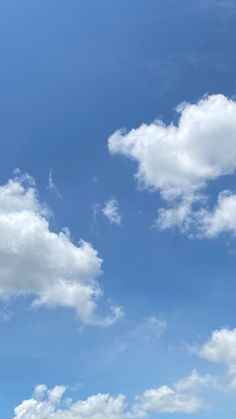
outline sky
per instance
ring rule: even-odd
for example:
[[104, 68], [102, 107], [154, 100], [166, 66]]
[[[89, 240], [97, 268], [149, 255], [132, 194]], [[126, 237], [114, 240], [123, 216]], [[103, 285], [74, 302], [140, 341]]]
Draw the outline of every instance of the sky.
[[0, 121], [0, 338], [0, 419], [179, 419], [195, 417], [202, 419], [234, 419], [236, 412], [236, 310], [235, 306], [236, 236], [236, 55], [235, 51], [236, 21], [236, 3], [232, 0], [20, 0], [0, 0]]

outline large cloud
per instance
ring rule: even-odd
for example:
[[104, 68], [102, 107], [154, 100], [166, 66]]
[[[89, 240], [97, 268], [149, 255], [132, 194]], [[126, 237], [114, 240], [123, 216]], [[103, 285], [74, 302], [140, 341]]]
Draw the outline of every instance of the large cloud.
[[77, 402], [73, 403], [67, 400], [67, 406], [63, 408], [62, 397], [66, 389], [64, 386], [57, 386], [51, 390], [48, 390], [46, 386], [42, 385], [36, 387], [34, 397], [31, 399], [23, 401], [15, 410], [15, 415], [14, 419], [53, 419], [121, 419], [125, 408], [125, 400], [123, 395], [114, 398], [107, 394], [100, 394], [90, 397], [83, 401], [81, 400]]
[[120, 153], [137, 161], [138, 165], [137, 178], [146, 186], [160, 190], [164, 197], [177, 196], [185, 194], [205, 186], [207, 182], [220, 176], [233, 173], [236, 168], [236, 103], [222, 95], [212, 95], [201, 100], [196, 104], [184, 104], [179, 107], [180, 117], [178, 126], [171, 124], [167, 127], [163, 122], [157, 121], [149, 125], [143, 125], [126, 133], [119, 131], [115, 132], [109, 139], [109, 149], [112, 154]]
[[[144, 124], [130, 132], [116, 131], [108, 140], [109, 151], [113, 154], [121, 154], [132, 159], [137, 162], [138, 166], [136, 177], [144, 187], [158, 190], [168, 205], [159, 210], [157, 226], [163, 229], [169, 228], [177, 225], [185, 232], [195, 228], [203, 235], [210, 236], [216, 235], [223, 231], [236, 232], [236, 219], [230, 217], [236, 200], [232, 193], [227, 192], [220, 195], [215, 209], [208, 209], [206, 196], [203, 196], [209, 183], [224, 175], [234, 175], [236, 168], [236, 102], [221, 95], [214, 95], [205, 97], [195, 104], [186, 103], [179, 106], [178, 111], [180, 115], [178, 124], [165, 125], [162, 121], [156, 121], [149, 125]], [[213, 215], [214, 220], [210, 220]]]
[[114, 307], [110, 317], [103, 318], [98, 317], [95, 312], [98, 298], [102, 296], [102, 290], [97, 280], [101, 272], [102, 261], [98, 256], [97, 252], [90, 243], [82, 241], [77, 246], [73, 243], [67, 230], [57, 233], [50, 231], [48, 217], [50, 212], [46, 206], [40, 203], [33, 180], [28, 175], [11, 179], [4, 185], [0, 186], [0, 298], [5, 298], [14, 295], [34, 295], [33, 307], [45, 305], [50, 307], [59, 306], [73, 308], [82, 322], [89, 324], [111, 325], [122, 313], [119, 307]]
[[195, 370], [190, 376], [185, 378], [173, 385], [173, 387], [165, 386], [155, 389], [146, 390], [141, 396], [136, 397], [136, 401], [133, 405], [129, 407], [125, 396], [121, 395], [114, 397], [108, 394], [99, 394], [89, 397], [85, 400], [81, 400], [73, 402], [69, 399], [62, 399], [66, 389], [64, 386], [57, 386], [50, 390], [44, 385], [40, 385], [36, 387], [33, 398], [23, 401], [20, 405], [15, 408], [15, 415], [14, 419], [40, 419], [44, 418], [51, 419], [134, 419], [149, 418], [151, 414], [172, 413], [182, 413], [191, 414], [196, 412], [204, 407], [204, 403], [197, 393], [201, 390], [214, 384], [210, 376], [200, 376]]

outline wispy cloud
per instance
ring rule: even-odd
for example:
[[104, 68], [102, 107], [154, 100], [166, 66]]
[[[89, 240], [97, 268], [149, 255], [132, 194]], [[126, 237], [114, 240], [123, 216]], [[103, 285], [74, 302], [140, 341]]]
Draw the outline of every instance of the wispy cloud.
[[48, 184], [47, 189], [53, 191], [56, 195], [58, 198], [62, 199], [62, 195], [61, 194], [57, 188], [57, 186], [56, 186], [53, 178], [53, 174], [52, 170], [49, 171], [48, 180]]
[[109, 221], [111, 224], [115, 224], [120, 225], [122, 222], [122, 217], [120, 213], [119, 204], [117, 200], [113, 198], [107, 201], [102, 209], [102, 211], [104, 215]]

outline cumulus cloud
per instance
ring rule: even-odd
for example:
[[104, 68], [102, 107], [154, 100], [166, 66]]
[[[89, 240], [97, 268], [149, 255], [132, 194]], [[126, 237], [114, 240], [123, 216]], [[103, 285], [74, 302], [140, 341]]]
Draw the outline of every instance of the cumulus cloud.
[[199, 355], [203, 358], [207, 359], [209, 361], [217, 363], [224, 363], [228, 366], [230, 374], [235, 375], [236, 379], [236, 329], [232, 329], [222, 328], [224, 329], [215, 330], [212, 334], [209, 340], [201, 347], [199, 351]]
[[164, 413], [181, 413], [190, 414], [194, 413], [198, 411], [204, 407], [204, 403], [201, 399], [197, 397], [192, 395], [179, 393], [172, 388], [167, 386], [162, 386], [161, 388], [155, 389], [146, 390], [143, 395], [137, 398], [137, 403], [134, 407], [134, 417], [138, 417], [141, 418], [146, 416], [146, 414], [157, 413], [157, 414]]
[[213, 388], [218, 386], [216, 379], [211, 375], [209, 374], [202, 376], [195, 370], [193, 370], [192, 374], [187, 377], [176, 382], [175, 387], [175, 389], [179, 392], [187, 392], [192, 391], [197, 392], [203, 389], [204, 388]]
[[225, 364], [227, 367], [228, 372], [226, 382], [223, 387], [224, 389], [234, 391], [236, 390], [236, 329], [223, 328], [213, 331], [211, 336], [202, 346], [198, 351], [199, 356], [211, 362]]
[[236, 232], [236, 220], [234, 214], [235, 195], [229, 191], [220, 193], [217, 204], [212, 208], [208, 208], [207, 195], [207, 188], [211, 182], [222, 176], [235, 174], [236, 166], [236, 102], [220, 94], [205, 97], [195, 104], [183, 103], [177, 109], [179, 116], [178, 123], [167, 125], [160, 121], [155, 121], [149, 125], [143, 124], [139, 127], [128, 132], [122, 131], [117, 131], [108, 139], [108, 146], [111, 154], [120, 154], [130, 158], [137, 163], [136, 178], [143, 187], [159, 191], [167, 206], [159, 209], [156, 224], [158, 228], [165, 229], [177, 226], [184, 232], [196, 232], [200, 235], [210, 237], [225, 231]]
[[23, 401], [20, 405], [15, 408], [15, 414], [14, 419], [40, 419], [44, 418], [51, 419], [113, 419], [122, 419], [125, 406], [125, 398], [121, 395], [115, 398], [112, 397], [108, 394], [99, 394], [92, 396], [85, 400], [81, 400], [74, 403], [69, 399], [63, 401], [62, 397], [66, 390], [65, 386], [57, 386], [49, 391], [45, 385], [36, 386], [34, 397], [31, 399]]
[[[198, 196], [188, 195], [178, 202], [171, 203], [171, 206], [164, 208], [160, 208], [158, 211], [158, 216], [154, 224], [154, 226], [161, 230], [166, 230], [178, 226], [182, 233], [187, 233], [187, 234], [191, 231], [195, 231], [201, 224], [203, 220], [202, 210], [193, 211], [193, 206], [196, 202], [198, 206], [204, 199]], [[206, 212], [204, 212], [204, 216], [206, 216]]]
[[236, 103], [222, 95], [213, 95], [202, 99], [196, 104], [185, 103], [178, 107], [180, 117], [178, 125], [171, 124], [167, 126], [162, 121], [157, 121], [149, 125], [143, 124], [138, 128], [126, 133], [119, 131], [115, 132], [109, 139], [109, 151], [114, 154], [122, 154], [135, 160], [138, 164], [137, 178], [144, 186], [158, 189], [165, 198], [184, 195], [190, 192], [198, 190], [206, 185], [209, 180], [213, 180], [220, 176], [233, 173], [236, 168]]
[[158, 217], [154, 225], [161, 230], [165, 230], [177, 226], [183, 233], [187, 233], [189, 236], [192, 233], [199, 238], [203, 237], [212, 238], [217, 236], [222, 233], [229, 233], [235, 236], [236, 232], [236, 195], [229, 190], [225, 190], [219, 193], [216, 203], [213, 208], [209, 208], [207, 204], [206, 197], [187, 197], [182, 200], [175, 206], [167, 208], [162, 208], [158, 210]]
[[1, 237], [0, 246], [0, 298], [4, 299], [16, 295], [34, 295], [33, 307], [43, 306], [54, 307], [59, 306], [74, 309], [81, 321], [87, 324], [93, 324], [110, 325], [122, 316], [122, 309], [118, 307], [113, 307], [111, 315], [105, 318], [99, 317], [96, 313], [97, 303], [103, 292], [97, 279], [101, 272], [102, 261], [97, 252], [90, 243], [81, 240], [78, 246], [74, 244], [67, 230], [56, 233], [51, 231], [49, 223], [50, 210], [43, 204], [39, 200], [36, 188], [33, 180], [29, 175], [12, 178], [4, 185], [0, 186], [0, 233]]
[[109, 221], [112, 224], [121, 224], [122, 220], [122, 218], [120, 212], [118, 200], [113, 198], [113, 199], [108, 200], [102, 210], [102, 211], [104, 215]]
[[167, 413], [178, 413], [193, 414], [206, 407], [206, 402], [198, 395], [204, 390], [208, 388], [215, 388], [217, 385], [216, 379], [209, 374], [202, 376], [195, 370], [190, 375], [178, 381], [171, 386], [162, 386], [156, 389], [150, 389], [145, 391], [142, 396], [136, 397], [137, 403], [133, 406], [134, 417], [145, 417], [145, 415], [156, 413], [156, 414]]
[[37, 386], [34, 393], [33, 398], [23, 401], [20, 405], [15, 408], [15, 414], [14, 419], [40, 419], [44, 418], [51, 419], [127, 419], [149, 418], [151, 414], [172, 413], [182, 413], [191, 414], [197, 412], [205, 406], [204, 402], [198, 395], [194, 395], [193, 391], [199, 391], [204, 388], [211, 385], [211, 380], [210, 376], [201, 377], [195, 370], [190, 376], [185, 378], [173, 385], [173, 387], [165, 386], [155, 389], [146, 390], [141, 396], [137, 396], [133, 405], [129, 406], [126, 398], [123, 394], [114, 397], [109, 394], [99, 394], [89, 397], [85, 400], [81, 400], [74, 402], [70, 399], [62, 397], [67, 389], [63, 386], [57, 386], [50, 390], [44, 385]]

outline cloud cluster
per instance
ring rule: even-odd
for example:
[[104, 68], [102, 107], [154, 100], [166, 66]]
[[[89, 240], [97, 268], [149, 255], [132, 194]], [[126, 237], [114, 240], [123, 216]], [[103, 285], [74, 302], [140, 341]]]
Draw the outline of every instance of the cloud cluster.
[[[152, 415], [180, 413], [185, 414], [194, 414], [209, 406], [205, 399], [208, 391], [217, 390], [215, 391], [236, 390], [236, 329], [231, 329], [223, 328], [218, 330], [213, 331], [210, 337], [195, 351], [199, 356], [211, 362], [225, 364], [228, 369], [228, 380], [226, 384], [224, 381], [224, 386], [220, 385], [220, 380], [210, 374], [200, 375], [195, 369], [190, 375], [179, 380], [171, 386], [166, 385], [156, 388], [147, 389], [141, 395], [137, 396], [132, 404], [128, 403], [127, 399], [123, 394], [113, 398], [110, 394], [99, 394], [89, 397], [85, 400], [79, 400], [74, 402], [70, 399], [63, 397], [66, 391], [65, 386], [57, 386], [50, 390], [44, 385], [37, 386], [31, 399], [23, 401], [20, 405], [15, 408], [15, 414], [14, 419], [41, 419], [44, 417], [48, 419], [131, 419], [147, 419], [153, 417]], [[204, 399], [201, 397], [204, 393]]]
[[236, 195], [229, 190], [225, 190], [219, 193], [216, 204], [209, 210], [206, 197], [200, 196], [192, 196], [186, 197], [178, 203], [167, 208], [162, 208], [158, 210], [158, 217], [154, 225], [161, 230], [165, 230], [173, 227], [178, 226], [182, 232], [188, 234], [191, 232], [200, 238], [201, 237], [213, 238], [222, 233], [229, 233], [234, 236], [236, 235]]
[[31, 399], [23, 401], [20, 405], [15, 408], [15, 414], [14, 419], [40, 419], [44, 418], [51, 419], [115, 419], [121, 419], [124, 411], [125, 403], [124, 396], [121, 395], [115, 398], [114, 398], [107, 394], [99, 394], [92, 396], [85, 400], [73, 403], [70, 399], [62, 400], [62, 397], [66, 390], [65, 386], [57, 386], [50, 390], [44, 385], [36, 386], [34, 397]]
[[81, 400], [74, 402], [70, 399], [62, 399], [66, 389], [64, 386], [57, 386], [50, 390], [44, 385], [37, 386], [34, 393], [33, 398], [23, 401], [20, 405], [15, 408], [15, 414], [14, 419], [43, 419], [41, 418], [54, 419], [134, 419], [149, 418], [151, 414], [172, 413], [184, 413], [189, 414], [197, 412], [204, 407], [204, 403], [200, 397], [196, 394], [201, 390], [212, 385], [212, 380], [210, 376], [201, 377], [195, 370], [191, 375], [174, 384], [173, 387], [165, 386], [155, 389], [146, 390], [141, 396], [137, 396], [134, 404], [129, 407], [125, 396], [121, 395], [114, 397], [108, 394], [99, 394], [89, 397], [85, 400]]
[[234, 207], [236, 200], [236, 195], [231, 191], [222, 191], [218, 197], [218, 201], [213, 208], [209, 208], [207, 197], [207, 188], [210, 183], [223, 176], [235, 175], [236, 167], [236, 102], [220, 94], [205, 97], [195, 104], [183, 103], [177, 109], [179, 116], [178, 124], [165, 125], [162, 121], [156, 121], [148, 125], [144, 124], [129, 132], [117, 131], [108, 139], [108, 146], [111, 154], [120, 154], [130, 158], [136, 162], [138, 166], [136, 177], [143, 187], [159, 191], [167, 206], [159, 210], [156, 225], [162, 229], [178, 226], [185, 232], [197, 231], [201, 235], [210, 237], [225, 231], [236, 232], [236, 221], [235, 216], [231, 217], [234, 212]]
[[31, 295], [35, 297], [33, 307], [45, 306], [52, 307], [60, 306], [74, 309], [80, 320], [86, 324], [94, 324], [109, 325], [114, 323], [122, 314], [122, 310], [118, 307], [114, 307], [110, 316], [101, 319], [96, 313], [97, 302], [103, 293], [97, 279], [101, 272], [102, 261], [98, 256], [97, 252], [89, 242], [81, 241], [77, 246], [73, 243], [67, 230], [56, 233], [50, 230], [48, 218], [50, 214], [49, 209], [39, 201], [36, 188], [33, 179], [27, 176], [19, 176], [9, 180], [5, 185], [0, 186], [0, 299], [8, 298], [14, 295]]

